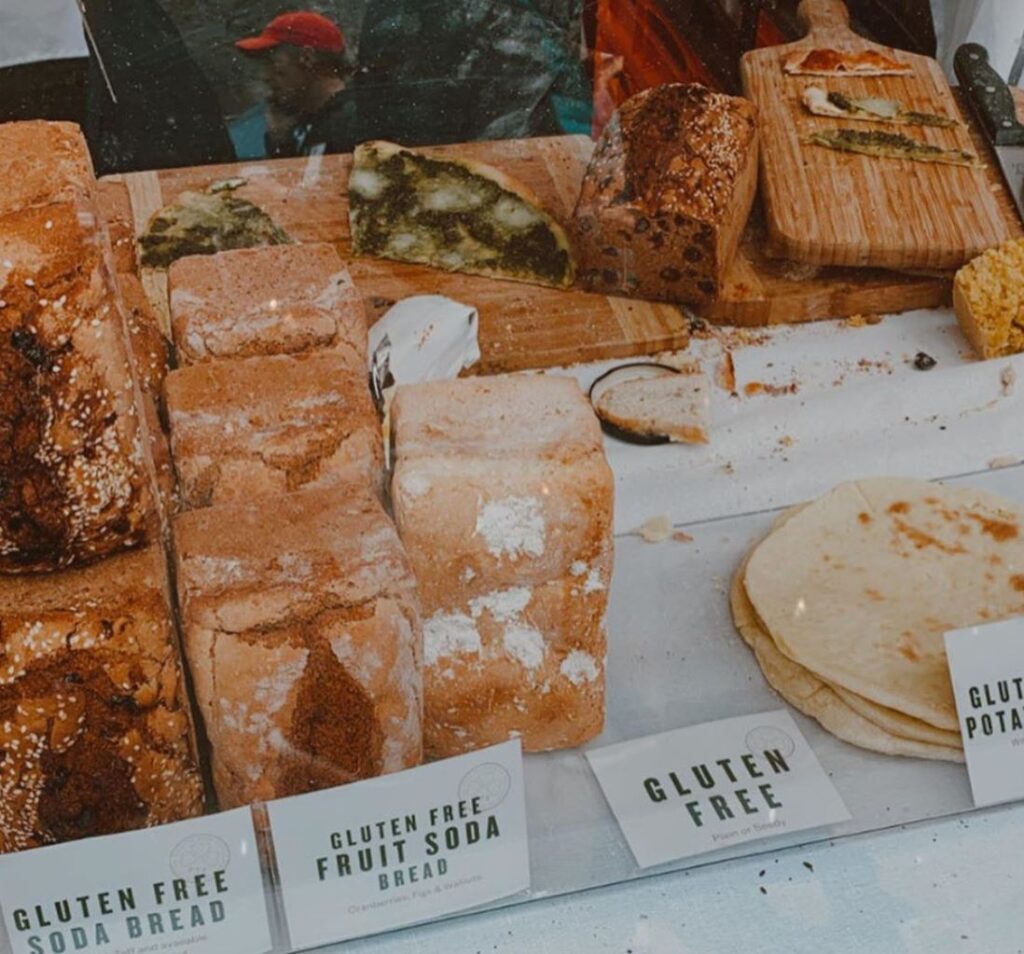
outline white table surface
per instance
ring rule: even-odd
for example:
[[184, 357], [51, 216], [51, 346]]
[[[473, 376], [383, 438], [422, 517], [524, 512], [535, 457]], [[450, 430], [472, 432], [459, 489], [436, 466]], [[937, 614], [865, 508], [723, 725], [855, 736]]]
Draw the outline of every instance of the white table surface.
[[1024, 948], [1024, 808], [1018, 805], [705, 867], [437, 924], [325, 949], [350, 954], [603, 954], [708, 954], [712, 952], [794, 952], [880, 954], [1016, 954]]

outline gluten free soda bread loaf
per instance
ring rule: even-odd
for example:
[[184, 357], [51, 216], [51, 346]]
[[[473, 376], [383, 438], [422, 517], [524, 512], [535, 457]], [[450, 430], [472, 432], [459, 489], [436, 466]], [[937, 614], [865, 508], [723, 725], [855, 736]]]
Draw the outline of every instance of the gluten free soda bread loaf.
[[497, 376], [399, 387], [392, 409], [395, 465], [392, 492], [396, 521], [418, 582], [424, 621], [425, 748], [430, 757], [448, 756], [520, 736], [527, 751], [577, 746], [602, 731], [604, 710], [605, 613], [613, 559], [612, 523], [613, 477], [604, 456], [599, 424], [574, 379], [538, 376]]

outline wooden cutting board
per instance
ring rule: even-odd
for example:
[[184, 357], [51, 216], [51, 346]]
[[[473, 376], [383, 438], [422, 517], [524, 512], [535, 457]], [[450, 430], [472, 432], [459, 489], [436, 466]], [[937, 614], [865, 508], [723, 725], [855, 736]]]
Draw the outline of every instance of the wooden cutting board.
[[[803, 0], [799, 13], [808, 26], [808, 35], [795, 43], [751, 51], [742, 59], [741, 72], [745, 92], [759, 107], [761, 138], [761, 190], [772, 255], [818, 265], [875, 266], [896, 269], [954, 269], [986, 248], [1009, 237], [1003, 216], [987, 184], [985, 170], [844, 153], [802, 142], [812, 132], [843, 127], [895, 131], [941, 147], [976, 152], [962, 111], [934, 59], [873, 44], [850, 30], [847, 8], [840, 0]], [[801, 92], [811, 85], [840, 91], [852, 97], [877, 96], [898, 100], [910, 109], [957, 118], [961, 124], [953, 128], [894, 126], [813, 116], [801, 105]], [[815, 48], [832, 48], [849, 52], [876, 51], [909, 66], [912, 72], [904, 76], [862, 77], [787, 76], [782, 65], [792, 53]]]
[[[690, 322], [678, 307], [454, 273], [384, 260], [351, 257], [346, 186], [352, 156], [329, 155], [304, 159], [287, 159], [141, 172], [110, 177], [123, 180], [129, 189], [137, 235], [155, 210], [176, 201], [184, 190], [203, 191], [214, 181], [239, 176], [248, 182], [235, 193], [265, 209], [296, 241], [333, 243], [338, 249], [366, 303], [371, 322], [399, 299], [417, 294], [440, 294], [476, 306], [480, 316], [481, 373], [494, 373], [640, 355], [683, 348], [688, 345]], [[435, 148], [439, 152], [491, 163], [531, 186], [552, 214], [564, 222], [570, 217], [592, 145], [586, 136], [475, 143]], [[169, 329], [165, 272], [143, 269], [142, 280], [163, 322]]]
[[[128, 185], [137, 233], [142, 231], [151, 214], [189, 190], [201, 191], [219, 179], [240, 176], [249, 181], [238, 193], [264, 208], [298, 241], [331, 241], [347, 261], [373, 321], [395, 301], [413, 294], [438, 293], [476, 305], [480, 313], [481, 372], [492, 373], [639, 355], [686, 347], [690, 322], [673, 306], [447, 273], [385, 260], [351, 258], [345, 190], [351, 156], [327, 156], [309, 160], [274, 160], [134, 173], [114, 177]], [[753, 326], [936, 307], [948, 300], [949, 276], [912, 276], [881, 270], [812, 267], [771, 260], [764, 253], [764, 230], [754, 217], [718, 301], [701, 309], [700, 316], [716, 323]], [[549, 209], [565, 221], [571, 212], [594, 143], [583, 135], [438, 147], [440, 151], [487, 161], [528, 183]], [[142, 278], [167, 330], [166, 280], [163, 272], [144, 270]], [[989, 175], [1009, 218], [1015, 215], [996, 168]]]

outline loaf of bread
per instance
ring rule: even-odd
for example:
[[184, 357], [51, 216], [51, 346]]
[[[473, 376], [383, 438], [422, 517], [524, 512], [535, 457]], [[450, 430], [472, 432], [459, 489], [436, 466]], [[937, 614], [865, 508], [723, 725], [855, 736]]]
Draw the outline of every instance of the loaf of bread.
[[0, 216], [0, 417], [0, 572], [42, 571], [93, 560], [144, 541], [152, 513], [152, 487], [144, 457], [120, 299], [110, 280], [105, 242], [91, 201], [77, 200], [27, 206]]
[[93, 566], [40, 576], [0, 578], [0, 852], [9, 852], [86, 836], [106, 834], [187, 818], [203, 812], [202, 785], [196, 767], [194, 741], [172, 621], [163, 553], [157, 546], [120, 554]]
[[166, 514], [176, 510], [176, 480], [170, 452], [169, 439], [164, 427], [161, 408], [164, 380], [170, 368], [170, 344], [160, 329], [158, 320], [140, 280], [134, 274], [122, 273], [116, 276], [127, 326], [129, 356], [131, 360], [133, 376], [139, 387], [142, 416], [149, 441], [149, 457], [153, 467], [157, 486]]
[[588, 167], [573, 217], [581, 283], [601, 293], [675, 302], [703, 302], [716, 297], [740, 239], [755, 196], [757, 176], [757, 134], [755, 106], [743, 99], [724, 95], [695, 84], [668, 84], [643, 91], [624, 102], [603, 131]]
[[366, 371], [367, 327], [362, 301], [334, 248], [326, 243], [261, 247], [188, 257], [173, 262], [168, 273], [172, 329], [180, 363], [189, 364], [218, 359], [329, 350], [344, 355], [353, 370]]
[[75, 201], [91, 193], [95, 180], [88, 148], [78, 126], [71, 122], [28, 121], [0, 124], [0, 215], [57, 202]]
[[1024, 352], [1024, 239], [1017, 239], [988, 250], [960, 269], [955, 276], [953, 291], [955, 312], [961, 328], [980, 358], [994, 358]]
[[398, 536], [373, 493], [360, 484], [283, 494], [273, 502], [239, 503], [186, 512], [174, 520], [178, 591], [193, 685], [210, 744], [213, 780], [222, 808], [306, 792], [411, 767], [419, 763], [422, 751], [420, 658], [422, 637], [414, 579]]
[[284, 355], [202, 363], [171, 372], [166, 383], [166, 404], [182, 503], [187, 509], [276, 495], [295, 490], [360, 479], [380, 492], [383, 484], [383, 448], [380, 424], [369, 391], [367, 374], [351, 372], [345, 358], [331, 351], [298, 356]]
[[101, 181], [96, 184], [95, 196], [101, 216], [105, 223], [113, 256], [114, 269], [117, 273], [137, 275], [139, 271], [138, 257], [132, 206], [129, 192], [124, 183], [113, 181]]
[[399, 387], [391, 410], [395, 463], [392, 492], [396, 521], [417, 578], [424, 621], [425, 750], [430, 757], [444, 757], [520, 736], [527, 751], [577, 746], [602, 731], [604, 710], [605, 613], [613, 559], [613, 477], [604, 456], [599, 424], [574, 379], [536, 376], [497, 376]]

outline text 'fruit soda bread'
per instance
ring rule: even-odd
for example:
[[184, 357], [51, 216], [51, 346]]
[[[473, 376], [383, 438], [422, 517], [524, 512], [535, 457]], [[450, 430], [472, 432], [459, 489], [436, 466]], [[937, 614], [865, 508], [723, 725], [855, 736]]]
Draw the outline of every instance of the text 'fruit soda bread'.
[[107, 266], [103, 235], [97, 224], [94, 205], [85, 199], [35, 205], [0, 215], [0, 431], [0, 572], [46, 571], [75, 563], [83, 564], [144, 541], [152, 512], [152, 487], [144, 455], [121, 305]]
[[197, 700], [210, 745], [213, 780], [222, 809], [310, 791], [409, 768], [419, 763], [422, 754], [420, 657], [422, 640], [414, 577], [394, 528], [371, 491], [363, 483], [284, 494], [273, 501], [234, 504], [183, 513], [174, 521], [178, 590], [188, 658]]
[[717, 93], [697, 84], [668, 84], [643, 91], [622, 104], [601, 135], [589, 164], [573, 217], [581, 284], [598, 292], [674, 302], [704, 302], [716, 296], [742, 235], [755, 195], [757, 179], [757, 135], [755, 106], [746, 100]]
[[168, 273], [169, 301], [172, 329], [181, 365], [221, 359], [330, 350], [346, 356], [353, 370], [365, 371], [367, 326], [362, 301], [334, 248], [326, 244], [295, 244], [236, 250], [210, 255], [189, 256], [173, 262]]
[[391, 488], [396, 520], [418, 582], [424, 621], [425, 750], [432, 757], [448, 756], [520, 736], [527, 751], [577, 746], [602, 731], [604, 711], [605, 614], [613, 560], [613, 476], [605, 458], [598, 422], [574, 379], [536, 376], [498, 376], [399, 387], [392, 409], [395, 469]]
[[277, 495], [306, 487], [323, 486], [359, 478], [380, 492], [383, 482], [383, 448], [380, 424], [369, 391], [367, 374], [350, 371], [344, 358], [330, 351], [299, 356], [284, 355], [204, 363], [172, 371], [166, 381], [166, 404], [182, 503], [188, 509], [235, 501]]
[[118, 832], [182, 819], [202, 813], [202, 785], [196, 767], [192, 728], [175, 641], [162, 550], [155, 546], [114, 556], [94, 566], [39, 576], [0, 578], [0, 852], [15, 851], [76, 838]]

